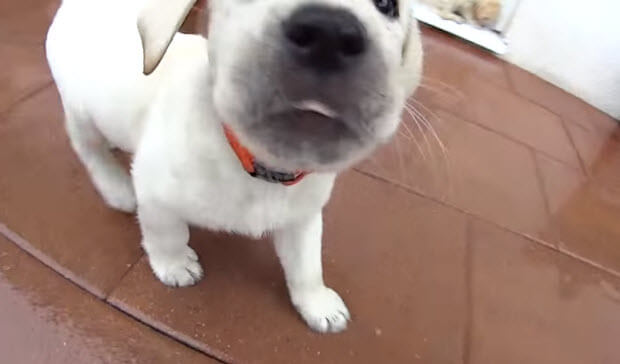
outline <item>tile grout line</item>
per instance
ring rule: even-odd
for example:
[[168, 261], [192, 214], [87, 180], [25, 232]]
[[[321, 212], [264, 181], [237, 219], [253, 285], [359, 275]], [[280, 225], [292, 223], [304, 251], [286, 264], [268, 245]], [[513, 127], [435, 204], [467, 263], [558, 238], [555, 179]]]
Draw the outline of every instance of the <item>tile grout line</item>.
[[[510, 78], [508, 69], [505, 66], [505, 70], [509, 78], [513, 90], [513, 94], [523, 100], [531, 103], [542, 108], [551, 113], [563, 119], [565, 118], [558, 113], [547, 106], [543, 104], [538, 101], [527, 96], [523, 93], [518, 91], [511, 78]], [[528, 73], [532, 75], [541, 81], [548, 84], [553, 88], [561, 91], [566, 93], [571, 97], [576, 99], [581, 102], [597, 110], [602, 111], [584, 100], [555, 85], [533, 73], [523, 68], [517, 66], [511, 63], [508, 63], [518, 68], [523, 71]], [[593, 129], [597, 129], [597, 125], [592, 125]]]
[[562, 126], [569, 140], [574, 151], [577, 156], [578, 161], [583, 174], [589, 179], [591, 177], [588, 168], [586, 168], [586, 164], [582, 156], [577, 147], [576, 141], [574, 139], [568, 128], [568, 124], [566, 123], [570, 122], [566, 120], [561, 116], [559, 116], [561, 120]]
[[620, 273], [616, 272], [616, 271], [606, 267], [597, 262], [592, 260], [588, 258], [583, 257], [567, 249], [562, 246], [561, 240], [557, 250], [557, 251], [569, 257], [582, 262], [593, 267], [616, 277], [620, 277]]
[[[501, 87], [485, 80], [481, 81], [493, 86], [506, 90], [521, 100], [532, 104], [541, 108], [559, 118], [563, 129], [577, 157], [577, 161], [580, 167], [587, 173], [585, 169], [584, 163], [581, 159], [580, 155], [566, 125], [568, 123], [577, 124], [566, 120], [563, 116], [559, 114], [545, 105], [539, 103], [538, 101], [531, 99], [520, 92], [517, 89], [509, 74], [508, 67], [510, 63], [503, 61], [503, 67], [504, 75], [507, 80], [509, 87]], [[461, 120], [478, 126], [486, 130], [506, 138], [521, 145], [529, 147], [539, 152], [556, 161], [571, 165], [571, 164], [535, 147], [529, 145], [524, 142], [517, 139], [500, 131], [492, 129], [485, 125], [461, 116], [457, 115], [451, 111], [444, 108], [438, 105], [434, 105], [439, 109]], [[584, 102], [584, 101], [571, 94], [568, 94]], [[592, 128], [597, 129], [597, 127], [593, 124]], [[542, 79], [541, 79], [543, 82], [548, 82]], [[592, 107], [592, 106], [586, 102], [586, 104]], [[552, 86], [557, 88], [557, 86], [553, 85]]]
[[69, 270], [63, 267], [45, 254], [17, 233], [1, 222], [0, 223], [0, 236], [2, 236], [13, 243], [22, 251], [41, 263], [61, 276], [66, 280], [79, 287], [85, 291], [101, 300], [105, 299], [105, 293], [98, 289], [92, 286]]
[[549, 199], [545, 185], [543, 176], [538, 156], [536, 154], [537, 152], [531, 148], [529, 148], [528, 151], [532, 159], [534, 164], [537, 183], [539, 189], [543, 198], [543, 202], [545, 210], [546, 215], [547, 219], [551, 217], [551, 209]]
[[210, 352], [201, 348], [199, 342], [193, 339], [191, 336], [180, 333], [172, 334], [174, 330], [160, 321], [151, 322], [148, 318], [148, 316], [138, 311], [133, 312], [120, 301], [105, 300], [108, 304], [124, 314], [131, 317], [136, 321], [139, 322], [164, 335], [171, 338], [187, 347], [199, 352], [222, 363], [230, 363], [234, 362], [233, 358], [217, 350]]
[[8, 115], [18, 106], [23, 103], [45, 90], [49, 87], [54, 84], [54, 81], [50, 79], [50, 80], [26, 93], [10, 105], [4, 110], [0, 111], [0, 120], [1, 120]]
[[108, 307], [137, 323], [143, 325], [167, 338], [172, 340], [191, 350], [223, 363], [227, 363], [185, 342], [180, 340], [168, 333], [159, 329], [156, 327], [130, 314], [113, 304], [106, 298], [95, 293], [66, 275], [63, 271], [68, 271], [47, 259], [43, 260], [36, 256], [28, 249], [24, 248], [23, 244], [32, 246], [29, 242], [0, 222], [0, 237], [4, 237], [21, 251], [50, 270], [74, 287], [85, 293], [94, 297]]
[[[115, 290], [117, 286], [112, 287], [108, 293], [100, 291], [83, 280], [79, 277], [50, 259], [45, 259], [46, 255], [36, 248], [17, 233], [13, 231], [7, 226], [0, 222], [0, 236], [3, 235], [31, 256], [45, 265], [58, 273], [66, 279], [76, 284], [100, 299], [105, 300], [109, 294]], [[54, 80], [49, 81], [27, 93], [12, 104], [3, 112], [0, 112], [0, 121], [16, 107], [34, 97], [54, 84]], [[123, 279], [142, 258], [144, 254], [143, 252], [138, 259], [129, 266], [119, 279], [119, 284]]]
[[155, 326], [150, 324], [146, 321], [142, 320], [135, 316], [123, 310], [110, 302], [106, 299], [101, 301], [109, 307], [134, 321], [135, 323], [143, 325], [150, 329], [171, 340], [178, 343], [184, 347], [194, 352], [196, 352], [207, 357], [208, 358], [224, 364], [230, 363], [208, 353], [202, 350], [188, 342], [179, 339], [175, 336]]
[[[458, 115], [442, 107], [435, 105], [437, 109], [442, 111], [459, 120], [478, 127], [513, 142], [523, 147], [529, 148], [534, 150], [539, 153], [543, 154], [547, 157], [555, 161], [575, 168], [576, 166], [569, 162], [552, 155], [545, 151], [539, 150], [539, 149], [502, 132], [491, 128], [490, 127], [468, 119]], [[579, 157], [577, 154], [577, 163], [580, 164], [576, 167], [581, 167]], [[561, 123], [562, 119], [557, 115], [553, 114], [559, 118]]]
[[107, 301], [108, 301], [109, 297], [115, 292], [123, 281], [130, 273], [138, 263], [142, 260], [146, 253], [144, 251], [142, 247], [142, 245], [140, 245], [141, 252], [140, 256], [136, 259], [136, 261], [130, 264], [127, 268], [125, 272], [119, 277], [118, 284], [117, 284], [110, 288], [109, 292], [107, 294], [103, 299]]
[[[67, 280], [70, 281], [101, 300], [106, 300], [109, 296], [118, 286], [111, 287], [109, 293], [95, 287], [79, 276], [50, 258], [26, 239], [11, 229], [0, 221], [0, 236], [3, 236], [29, 255], [60, 275]], [[144, 252], [136, 261], [130, 264], [119, 279], [119, 284], [123, 279], [143, 257]]]
[[[482, 80], [482, 81], [494, 87], [502, 89], [511, 93], [522, 101], [532, 104], [555, 116], [559, 119], [563, 129], [568, 138], [573, 150], [577, 157], [578, 168], [584, 168], [583, 163], [567, 128], [565, 123], [569, 122], [573, 124], [580, 125], [566, 120], [561, 115], [544, 105], [539, 103], [535, 100], [533, 100], [518, 92], [508, 73], [507, 65], [510, 63], [504, 62], [503, 69], [509, 85], [508, 88], [499, 86], [487, 80]], [[458, 119], [469, 123], [496, 134], [523, 146], [529, 147], [537, 151], [558, 162], [573, 166], [572, 164], [537, 148], [529, 145], [522, 141], [500, 131], [496, 130], [465, 117], [458, 115], [451, 111], [441, 106], [434, 104], [433, 106], [442, 111], [445, 112]], [[598, 128], [593, 125], [594, 130]], [[592, 105], [585, 103], [588, 105], [593, 107]]]
[[462, 364], [469, 364], [471, 361], [471, 349], [472, 341], [473, 319], [474, 310], [473, 307], [473, 260], [475, 244], [473, 237], [473, 223], [471, 217], [467, 216], [466, 221], [465, 253], [464, 260], [465, 286], [466, 314], [463, 332], [463, 351]]
[[[514, 86], [514, 90], [513, 94], [523, 100], [533, 104], [553, 114], [563, 120], [563, 124], [572, 124], [585, 129], [588, 130], [586, 127], [574, 121], [568, 120], [567, 118], [545, 105], [540, 103], [536, 100], [531, 98], [520, 92]], [[535, 75], [533, 75], [544, 82], [549, 83], [553, 87], [561, 91], [566, 92], [569, 96], [577, 99], [577, 100], [598, 111], [607, 114], [593, 105], [592, 105], [578, 97], [558, 87], [539, 77]], [[590, 124], [593, 132], [602, 132], [601, 128], [595, 124]], [[529, 71], [522, 69], [523, 70], [529, 73]], [[567, 134], [569, 134], [566, 129]]]
[[509, 227], [503, 225], [472, 212], [433, 197], [424, 194], [398, 182], [366, 172], [357, 168], [353, 168], [355, 172], [377, 180], [394, 186], [407, 192], [427, 200], [429, 200], [450, 209], [455, 210], [468, 216], [481, 220], [510, 233], [521, 237], [543, 247], [565, 255], [575, 260], [620, 279], [620, 272], [606, 267], [596, 262], [563, 248], [559, 247], [554, 244], [531, 235], [527, 233], [517, 231]]
[[509, 86], [509, 90], [514, 94], [518, 96], [520, 96], [515, 84], [510, 75], [508, 68], [509, 65], [516, 66], [504, 60], [503, 65], [503, 72]]

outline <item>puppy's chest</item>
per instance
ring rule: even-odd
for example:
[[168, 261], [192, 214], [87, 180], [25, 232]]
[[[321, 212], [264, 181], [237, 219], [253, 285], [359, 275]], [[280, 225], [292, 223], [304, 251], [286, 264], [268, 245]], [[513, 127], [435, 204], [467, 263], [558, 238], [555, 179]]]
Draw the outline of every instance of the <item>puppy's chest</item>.
[[320, 211], [329, 198], [331, 187], [327, 188], [321, 181], [303, 181], [304, 185], [289, 187], [274, 185], [243, 176], [242, 181], [211, 180], [210, 182], [193, 185], [186, 185], [182, 196], [179, 200], [182, 204], [183, 215], [191, 224], [214, 230], [230, 231], [257, 237], [265, 233], [281, 227], [292, 221], [309, 216]]
[[134, 178], [137, 177], [137, 187], [173, 209], [182, 218], [190, 224], [213, 230], [229, 231], [254, 236], [259, 236], [293, 221], [309, 217], [319, 212], [329, 199], [335, 176], [331, 174], [312, 173], [296, 185], [289, 187], [259, 180], [248, 175], [221, 132], [214, 130], [216, 126], [203, 121], [192, 123], [192, 118], [180, 118], [190, 125], [176, 124], [168, 133], [164, 127], [153, 128], [145, 136], [134, 163]]

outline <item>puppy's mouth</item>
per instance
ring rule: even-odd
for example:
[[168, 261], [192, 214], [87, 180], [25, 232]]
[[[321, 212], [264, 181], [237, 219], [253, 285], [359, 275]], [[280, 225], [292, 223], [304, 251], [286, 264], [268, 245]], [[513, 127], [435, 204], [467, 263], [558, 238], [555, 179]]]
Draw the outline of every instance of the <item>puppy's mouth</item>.
[[[278, 145], [287, 145], [287, 149], [292, 150], [299, 149], [300, 153], [307, 145], [321, 150], [320, 146], [338, 142], [344, 139], [352, 139], [357, 137], [356, 133], [349, 126], [344, 118], [336, 111], [325, 104], [317, 101], [308, 100], [293, 103], [291, 108], [269, 114], [262, 122], [262, 130], [266, 131], [271, 134], [270, 140]], [[278, 157], [286, 157], [277, 152], [277, 148], [271, 148], [276, 150], [274, 154]], [[260, 133], [266, 137], [266, 133]]]
[[306, 143], [312, 140], [334, 136], [349, 131], [341, 119], [329, 117], [324, 114], [314, 111], [294, 109], [270, 115], [269, 119], [265, 121], [264, 126], [276, 129], [274, 132], [279, 134], [281, 139], [286, 139], [293, 143]]
[[338, 113], [325, 104], [317, 101], [311, 100], [304, 100], [304, 101], [293, 103], [292, 107], [296, 110], [310, 113], [314, 113], [331, 119], [335, 119], [338, 118]]
[[363, 136], [354, 123], [350, 123], [347, 118], [347, 113], [332, 107], [325, 103], [310, 98], [299, 101], [290, 102], [265, 112], [251, 123], [234, 123], [229, 126], [230, 134], [236, 135], [247, 153], [237, 154], [246, 170], [252, 174], [263, 169], [259, 164], [271, 175], [278, 177], [273, 179], [283, 181], [279, 177], [284, 175], [297, 177], [300, 173], [341, 170], [351, 155], [365, 145]]

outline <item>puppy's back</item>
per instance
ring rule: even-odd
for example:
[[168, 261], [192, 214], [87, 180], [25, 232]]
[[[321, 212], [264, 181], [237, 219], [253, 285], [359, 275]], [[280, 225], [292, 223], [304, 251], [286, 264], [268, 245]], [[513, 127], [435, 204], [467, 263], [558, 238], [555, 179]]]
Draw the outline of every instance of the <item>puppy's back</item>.
[[137, 83], [142, 75], [141, 71], [142, 60], [140, 39], [136, 27], [136, 19], [139, 0], [108, 0], [104, 1], [86, 0], [64, 0], [56, 15], [48, 33], [46, 44], [46, 52], [51, 71], [63, 98], [86, 101], [90, 98], [113, 91], [121, 91]]
[[49, 65], [63, 102], [64, 107], [80, 113], [91, 119], [112, 143], [130, 151], [135, 148], [136, 134], [140, 134], [142, 119], [158, 91], [165, 87], [166, 80], [174, 77], [174, 73], [179, 71], [175, 64], [184, 58], [200, 58], [206, 63], [206, 41], [200, 36], [177, 34], [168, 52], [156, 72], [147, 77], [143, 73], [143, 56], [142, 45], [137, 26], [138, 13], [144, 0], [64, 0], [56, 15], [48, 32], [46, 43], [46, 51]]

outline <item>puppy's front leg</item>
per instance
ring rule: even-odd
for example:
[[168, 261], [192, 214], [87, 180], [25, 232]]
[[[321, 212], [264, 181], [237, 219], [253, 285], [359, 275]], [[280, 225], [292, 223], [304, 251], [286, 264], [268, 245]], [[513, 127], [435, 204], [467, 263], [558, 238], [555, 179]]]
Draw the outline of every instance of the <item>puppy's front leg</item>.
[[139, 204], [138, 216], [142, 233], [142, 244], [148, 256], [150, 265], [156, 276], [166, 285], [182, 287], [194, 284], [202, 278], [204, 272], [198, 261], [198, 257], [194, 250], [188, 246], [189, 236], [189, 230], [187, 224], [168, 212], [163, 207]]
[[350, 317], [348, 310], [340, 296], [333, 290], [324, 285], [322, 273], [321, 248], [322, 232], [322, 214], [320, 213], [310, 219], [293, 224], [275, 232], [274, 239], [275, 248], [285, 273], [286, 280], [292, 302], [307, 324], [313, 329], [320, 332], [338, 332], [344, 330]]

